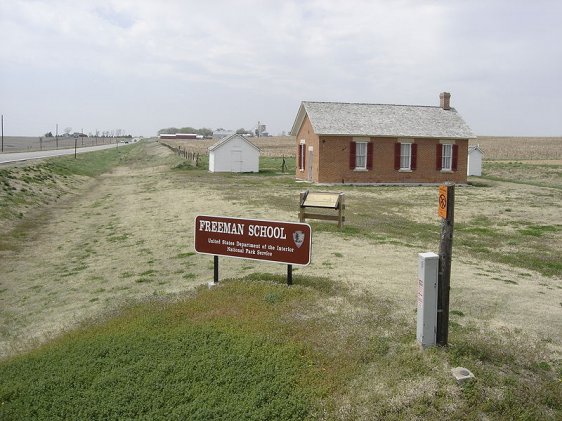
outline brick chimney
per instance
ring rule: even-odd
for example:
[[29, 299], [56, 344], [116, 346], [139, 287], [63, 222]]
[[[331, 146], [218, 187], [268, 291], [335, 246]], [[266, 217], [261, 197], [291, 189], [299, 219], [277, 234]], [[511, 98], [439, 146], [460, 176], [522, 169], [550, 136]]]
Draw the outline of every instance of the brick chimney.
[[448, 92], [443, 92], [439, 95], [440, 99], [440, 107], [444, 110], [450, 110], [450, 100], [451, 94]]

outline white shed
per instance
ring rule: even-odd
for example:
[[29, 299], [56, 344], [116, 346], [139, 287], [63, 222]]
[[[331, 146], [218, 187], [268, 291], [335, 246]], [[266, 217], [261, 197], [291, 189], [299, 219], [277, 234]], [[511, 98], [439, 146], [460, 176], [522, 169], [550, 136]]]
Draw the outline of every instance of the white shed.
[[482, 160], [483, 152], [478, 145], [469, 146], [468, 150], [468, 154], [467, 175], [470, 176], [481, 176], [482, 170]]
[[209, 147], [209, 172], [259, 172], [259, 158], [260, 152], [259, 148], [243, 136], [238, 134], [234, 134], [223, 139]]

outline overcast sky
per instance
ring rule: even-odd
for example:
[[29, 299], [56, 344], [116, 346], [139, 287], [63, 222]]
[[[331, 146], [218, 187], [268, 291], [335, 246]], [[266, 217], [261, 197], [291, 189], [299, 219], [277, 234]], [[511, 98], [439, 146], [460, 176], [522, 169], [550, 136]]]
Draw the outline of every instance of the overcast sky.
[[301, 100], [430, 105], [438, 105], [440, 91], [452, 92], [451, 102], [477, 135], [515, 135], [562, 136], [562, 2], [558, 0], [457, 0], [437, 1], [409, 0], [336, 1], [326, 0], [209, 0], [203, 1], [169, 0], [150, 1], [138, 0], [0, 0], [0, 111], [4, 116], [4, 135], [42, 135], [58, 126], [60, 134], [67, 127], [86, 132], [121, 129], [134, 135], [151, 136], [164, 127], [253, 128], [259, 119], [273, 135], [290, 131]]

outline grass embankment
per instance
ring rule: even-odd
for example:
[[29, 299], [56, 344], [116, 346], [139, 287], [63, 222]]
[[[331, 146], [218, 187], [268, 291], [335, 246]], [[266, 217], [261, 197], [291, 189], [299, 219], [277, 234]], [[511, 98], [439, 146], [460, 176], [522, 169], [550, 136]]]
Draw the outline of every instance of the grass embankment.
[[[329, 419], [473, 419], [483, 415], [493, 419], [555, 419], [561, 408], [559, 375], [541, 344], [530, 344], [525, 336], [511, 334], [492, 335], [473, 326], [463, 326], [455, 321], [463, 317], [461, 312], [454, 313], [451, 334], [455, 339], [449, 348], [421, 352], [415, 344], [411, 319], [394, 315], [392, 302], [367, 294], [356, 296], [328, 279], [296, 277], [296, 286], [287, 289], [281, 276], [254, 274], [241, 281], [228, 281], [214, 289], [200, 288], [192, 297], [176, 302], [157, 301], [139, 305], [124, 311], [116, 318], [70, 333], [30, 353], [0, 363], [0, 416], [5, 419], [260, 419], [276, 420]], [[456, 386], [449, 372], [450, 367], [459, 365], [477, 368], [478, 379], [465, 387]]]
[[44, 216], [44, 207], [55, 202], [76, 190], [90, 179], [108, 171], [123, 160], [130, 148], [115, 149], [77, 155], [76, 159], [70, 156], [29, 163], [23, 165], [5, 166], [0, 168], [0, 221], [2, 222], [0, 246], [0, 250], [13, 248], [21, 238], [29, 235], [33, 225], [40, 222], [35, 218], [34, 211], [39, 209]]

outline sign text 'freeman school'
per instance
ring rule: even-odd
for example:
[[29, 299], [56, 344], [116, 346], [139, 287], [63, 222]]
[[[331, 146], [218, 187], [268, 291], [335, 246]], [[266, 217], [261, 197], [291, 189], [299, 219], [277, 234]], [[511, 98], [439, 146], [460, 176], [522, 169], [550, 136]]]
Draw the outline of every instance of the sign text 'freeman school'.
[[276, 262], [301, 265], [306, 265], [310, 263], [311, 247], [311, 227], [307, 224], [275, 221], [220, 217], [214, 216], [197, 216], [195, 222], [195, 250], [200, 253]]

